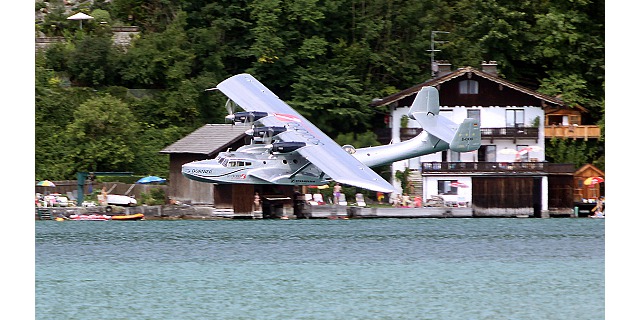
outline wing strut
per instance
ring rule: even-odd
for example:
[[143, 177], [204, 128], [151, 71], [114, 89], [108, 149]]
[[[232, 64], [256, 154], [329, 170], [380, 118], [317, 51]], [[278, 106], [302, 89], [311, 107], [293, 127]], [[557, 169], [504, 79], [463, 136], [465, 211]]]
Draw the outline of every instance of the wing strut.
[[310, 165], [311, 165], [311, 162], [307, 162], [306, 164], [301, 167], [288, 177], [290, 178], [288, 179], [292, 179], [298, 174], [305, 169]]

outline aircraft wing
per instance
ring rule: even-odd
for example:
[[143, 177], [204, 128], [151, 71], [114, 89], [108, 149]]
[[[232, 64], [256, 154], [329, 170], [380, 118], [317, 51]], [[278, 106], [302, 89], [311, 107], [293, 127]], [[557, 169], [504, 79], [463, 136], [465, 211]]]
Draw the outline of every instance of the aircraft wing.
[[314, 145], [301, 148], [296, 151], [317, 167], [338, 182], [371, 190], [384, 192], [387, 193], [395, 191], [394, 187], [368, 167], [360, 162], [334, 143], [337, 148], [328, 148], [325, 146]]
[[219, 84], [215, 87], [246, 111], [256, 111], [265, 112], [270, 115], [258, 120], [263, 126], [286, 126], [287, 131], [279, 134], [278, 139], [287, 142], [303, 142], [307, 145], [294, 151], [301, 155], [337, 182], [382, 192], [392, 192], [396, 189], [376, 173], [344, 150], [328, 136], [283, 101], [276, 95], [251, 75], [247, 74], [241, 74], [230, 77]]

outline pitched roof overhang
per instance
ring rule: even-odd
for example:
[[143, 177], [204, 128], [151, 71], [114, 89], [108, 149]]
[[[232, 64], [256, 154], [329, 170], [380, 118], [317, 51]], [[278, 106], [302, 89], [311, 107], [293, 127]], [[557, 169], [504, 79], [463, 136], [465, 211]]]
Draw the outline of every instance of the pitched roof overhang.
[[172, 144], [160, 151], [160, 153], [167, 154], [185, 153], [194, 154], [201, 154], [210, 156], [229, 147], [242, 139], [246, 136], [245, 132], [248, 128], [242, 125], [220, 124], [207, 124], [196, 130], [190, 134]]
[[[411, 87], [394, 94], [381, 99], [377, 99], [370, 104], [371, 107], [384, 106], [415, 94], [424, 86], [436, 86], [470, 73], [497, 83], [507, 87], [535, 97], [543, 101], [543, 104], [550, 104], [561, 107], [568, 107], [562, 100], [540, 93], [511, 82], [505, 80], [497, 76], [476, 69], [468, 66], [467, 67], [461, 68], [453, 72], [437, 78], [431, 79], [427, 81]], [[588, 111], [580, 106], [574, 106], [584, 112]]]

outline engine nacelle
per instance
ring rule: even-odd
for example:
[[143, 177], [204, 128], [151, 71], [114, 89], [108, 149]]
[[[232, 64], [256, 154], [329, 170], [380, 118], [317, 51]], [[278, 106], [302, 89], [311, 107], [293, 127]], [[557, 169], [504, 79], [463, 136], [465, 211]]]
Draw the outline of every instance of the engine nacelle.
[[272, 152], [286, 153], [294, 151], [302, 147], [306, 146], [306, 142], [276, 142], [272, 143]]
[[249, 111], [247, 112], [237, 112], [233, 114], [229, 115], [225, 117], [227, 120], [232, 121], [238, 123], [250, 123], [265, 117], [268, 116], [268, 112], [253, 111]]
[[284, 127], [270, 126], [267, 127], [256, 127], [250, 130], [246, 131], [247, 135], [250, 135], [254, 137], [261, 137], [266, 135], [272, 137], [277, 135], [288, 130]]

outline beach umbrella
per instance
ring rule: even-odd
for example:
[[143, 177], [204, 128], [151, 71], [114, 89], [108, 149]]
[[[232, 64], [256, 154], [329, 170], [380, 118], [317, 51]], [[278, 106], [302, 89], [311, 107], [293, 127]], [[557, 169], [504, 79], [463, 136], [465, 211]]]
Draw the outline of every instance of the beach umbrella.
[[55, 187], [55, 184], [52, 182], [48, 180], [43, 180], [36, 183], [36, 186], [41, 186], [46, 188], [44, 188], [44, 192], [46, 195], [48, 191], [48, 187]]
[[499, 154], [509, 154], [516, 155], [518, 154], [518, 150], [511, 148], [505, 148], [498, 151]]
[[457, 187], [464, 188], [468, 188], [468, 185], [464, 184], [465, 183], [454, 181], [456, 182], [451, 182], [451, 187]]
[[80, 22], [80, 29], [82, 29], [82, 20], [88, 20], [93, 19], [95, 18], [91, 16], [81, 12], [79, 12], [67, 18], [67, 20], [79, 20]]
[[531, 146], [523, 148], [517, 152], [519, 156], [520, 155], [523, 155], [529, 152], [534, 152], [541, 151], [542, 149], [541, 147], [537, 146]]
[[55, 184], [52, 182], [48, 180], [42, 180], [44, 181], [40, 181], [35, 185], [39, 186], [50, 187], [55, 187]]
[[604, 182], [604, 179], [601, 177], [590, 177], [584, 180], [584, 185], [593, 186], [600, 183]]
[[142, 178], [135, 182], [138, 184], [161, 183], [167, 182], [166, 181], [166, 179], [156, 176], [148, 176]]

